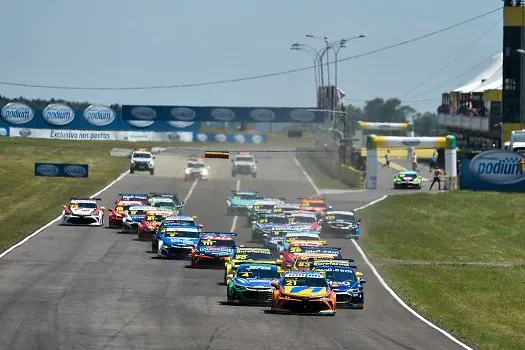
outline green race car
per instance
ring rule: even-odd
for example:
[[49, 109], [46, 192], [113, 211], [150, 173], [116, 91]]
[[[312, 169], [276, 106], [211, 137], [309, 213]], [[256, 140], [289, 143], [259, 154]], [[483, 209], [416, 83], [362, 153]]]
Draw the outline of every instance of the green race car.
[[227, 276], [228, 281], [227, 286], [227, 302], [238, 304], [250, 304], [269, 305], [272, 300], [272, 289], [271, 282], [280, 278], [278, 266], [269, 264], [247, 263], [240, 265], [234, 273]]
[[395, 176], [393, 181], [394, 189], [411, 188], [421, 189], [422, 183], [422, 178], [417, 171], [401, 171]]
[[248, 213], [247, 217], [246, 226], [252, 226], [258, 219], [260, 214], [269, 214], [274, 212], [274, 208], [276, 207], [276, 203], [274, 202], [268, 201], [258, 200], [253, 203], [253, 204], [249, 210]]
[[254, 203], [256, 201], [260, 198], [257, 192], [251, 191], [232, 191], [232, 195], [228, 197], [226, 201], [227, 208], [227, 215], [247, 214]]

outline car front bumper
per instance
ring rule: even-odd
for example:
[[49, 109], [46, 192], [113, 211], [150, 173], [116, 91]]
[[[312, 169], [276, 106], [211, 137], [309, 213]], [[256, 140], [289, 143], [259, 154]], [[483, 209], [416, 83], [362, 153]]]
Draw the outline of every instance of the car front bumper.
[[103, 221], [102, 216], [95, 215], [91, 215], [83, 216], [70, 214], [68, 215], [63, 215], [63, 218], [62, 222], [64, 225], [79, 226], [101, 226]]

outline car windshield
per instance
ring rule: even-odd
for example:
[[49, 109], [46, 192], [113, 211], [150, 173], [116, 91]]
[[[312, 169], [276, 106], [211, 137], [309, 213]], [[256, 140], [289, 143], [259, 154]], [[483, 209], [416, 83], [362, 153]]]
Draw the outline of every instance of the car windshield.
[[169, 220], [168, 225], [170, 224], [173, 225], [190, 226], [195, 226], [195, 221], [191, 220], [192, 221], [186, 220]]
[[417, 173], [400, 173], [399, 175], [402, 177], [416, 177], [417, 175]]
[[97, 208], [97, 204], [96, 203], [88, 202], [74, 202], [70, 204], [70, 208], [84, 208], [93, 209]]
[[326, 204], [323, 202], [305, 202], [304, 201], [303, 206], [308, 207], [317, 207], [322, 208], [326, 207]]
[[151, 158], [151, 154], [147, 153], [134, 153], [133, 157], [136, 158]]
[[237, 156], [236, 161], [247, 162], [253, 162], [253, 158], [251, 157], [238, 157]]
[[303, 216], [295, 215], [290, 217], [293, 219], [294, 223], [303, 224], [312, 224], [316, 221], [315, 217], [307, 216]]
[[191, 168], [204, 168], [205, 166], [205, 164], [203, 163], [188, 163], [188, 167]]
[[302, 286], [313, 287], [329, 287], [325, 278], [313, 277], [285, 277], [283, 280], [283, 286], [288, 287]]
[[243, 278], [254, 279], [275, 279], [279, 278], [278, 270], [270, 266], [251, 266], [247, 267], [240, 268], [237, 272], [237, 277]]
[[358, 279], [357, 278], [353, 272], [348, 270], [343, 269], [339, 269], [333, 268], [335, 269], [326, 269], [324, 272], [326, 279], [327, 279], [334, 282], [350, 282], [350, 283], [354, 282]]
[[273, 260], [273, 255], [269, 252], [250, 252], [240, 251], [235, 255], [234, 259], [239, 260], [260, 260], [258, 261], [267, 260]]
[[325, 220], [328, 221], [340, 221], [351, 222], [355, 221], [355, 219], [354, 215], [346, 214], [330, 214], [325, 216]]
[[241, 194], [237, 193], [233, 195], [235, 199], [246, 200], [256, 199], [257, 198], [257, 194], [247, 194], [245, 193]]
[[171, 200], [154, 200], [149, 202], [149, 204], [155, 207], [167, 207], [172, 208], [176, 206], [176, 204]]
[[256, 210], [271, 210], [276, 206], [273, 204], [257, 204], [252, 207]]
[[203, 246], [224, 247], [231, 248], [235, 247], [235, 243], [233, 240], [215, 239], [204, 239], [199, 242], [199, 246]]
[[191, 231], [178, 230], [176, 231], [170, 231], [165, 233], [164, 236], [167, 237], [186, 238], [199, 238], [199, 232]]

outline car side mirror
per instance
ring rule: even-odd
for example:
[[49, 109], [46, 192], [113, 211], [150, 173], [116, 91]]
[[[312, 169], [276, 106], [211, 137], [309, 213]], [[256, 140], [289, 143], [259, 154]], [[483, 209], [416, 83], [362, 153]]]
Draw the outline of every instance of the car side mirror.
[[267, 233], [264, 233], [263, 236], [264, 237], [266, 238], [268, 235]]
[[330, 286], [331, 289], [337, 289], [341, 286], [340, 285], [336, 283], [332, 283]]
[[154, 159], [157, 157], [154, 155], [151, 157]]
[[360, 284], [365, 284], [366, 283], [366, 279], [361, 279], [360, 282]]
[[232, 274], [228, 274], [227, 276], [227, 280], [232, 280], [234, 277], [234, 275]]
[[329, 205], [328, 208], [329, 209], [333, 209], [333, 206]]
[[62, 205], [63, 209], [66, 209], [67, 207], [67, 205]]
[[203, 228], [205, 226], [201, 224], [198, 225], [199, 228]]
[[104, 207], [100, 207], [100, 211], [101, 210], [103, 211], [107, 209]]
[[277, 289], [279, 289], [279, 285], [277, 281], [272, 281], [271, 284], [271, 286]]

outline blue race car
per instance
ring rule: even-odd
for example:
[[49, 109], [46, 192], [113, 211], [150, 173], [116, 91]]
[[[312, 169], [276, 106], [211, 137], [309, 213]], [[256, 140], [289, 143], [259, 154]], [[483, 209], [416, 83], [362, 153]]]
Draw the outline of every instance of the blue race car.
[[265, 234], [269, 234], [273, 230], [287, 230], [294, 229], [294, 220], [285, 214], [261, 214], [253, 225], [252, 228], [252, 241], [257, 242], [263, 242], [264, 240]]
[[160, 239], [161, 235], [165, 233], [167, 228], [174, 227], [179, 227], [198, 228], [201, 233], [203, 225], [198, 224], [195, 220], [196, 217], [182, 216], [169, 216], [164, 220], [159, 227], [156, 232], [152, 237], [152, 252], [157, 252], [158, 246]]
[[227, 215], [247, 214], [251, 207], [254, 203], [259, 198], [258, 192], [250, 191], [232, 191], [232, 195], [228, 197], [226, 201], [227, 209]]
[[198, 243], [200, 236], [200, 228], [188, 226], [175, 226], [166, 227], [164, 232], [159, 236], [157, 253], [158, 257], [171, 258], [190, 257], [193, 247]]
[[223, 270], [226, 258], [235, 256], [236, 250], [236, 244], [234, 238], [237, 234], [232, 232], [204, 232], [201, 236], [198, 242], [192, 250], [191, 267], [195, 268], [204, 265], [209, 265], [220, 266]]
[[240, 265], [237, 269], [235, 273], [227, 276], [228, 281], [227, 286], [227, 302], [239, 304], [270, 304], [272, 300], [272, 289], [271, 282], [280, 278], [278, 266], [274, 265], [256, 263], [254, 264], [245, 263]]
[[311, 269], [318, 272], [322, 273], [329, 282], [337, 284], [339, 288], [333, 289], [336, 293], [337, 306], [350, 308], [363, 309], [364, 307], [364, 291], [363, 286], [366, 282], [366, 280], [358, 277], [359, 272], [356, 272], [356, 266], [351, 264], [355, 261], [352, 259], [343, 259], [339, 260], [313, 260], [311, 264]]

